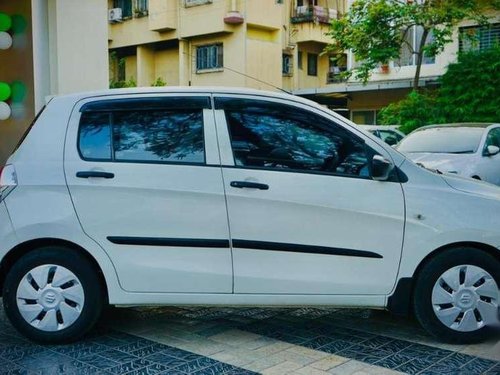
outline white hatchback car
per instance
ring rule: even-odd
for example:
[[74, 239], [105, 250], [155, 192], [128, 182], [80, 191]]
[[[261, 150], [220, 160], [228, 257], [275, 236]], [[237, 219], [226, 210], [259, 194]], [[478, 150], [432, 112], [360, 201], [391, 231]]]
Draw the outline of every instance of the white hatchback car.
[[500, 190], [495, 186], [451, 176], [443, 176], [418, 167], [382, 141], [357, 129], [356, 125], [311, 101], [288, 95], [240, 89], [176, 88], [115, 90], [56, 97], [45, 107], [1, 173], [0, 226], [0, 282], [6, 314], [16, 328], [30, 338], [42, 342], [66, 342], [79, 338], [94, 325], [104, 305], [263, 305], [272, 306], [321, 305], [380, 308], [404, 315], [412, 309], [426, 330], [446, 341], [469, 342], [481, 339], [498, 320], [500, 273]]
[[433, 125], [422, 127], [413, 132], [398, 145], [397, 149], [416, 163], [430, 169], [434, 169], [444, 173], [451, 173], [500, 185], [500, 124], [482, 123], [459, 123], [455, 124]]

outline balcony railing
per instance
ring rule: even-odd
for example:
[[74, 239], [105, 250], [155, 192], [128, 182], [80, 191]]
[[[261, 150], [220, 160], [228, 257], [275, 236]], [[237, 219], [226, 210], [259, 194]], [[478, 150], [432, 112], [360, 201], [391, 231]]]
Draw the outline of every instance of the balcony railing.
[[347, 81], [347, 78], [340, 72], [328, 72], [327, 75], [326, 79], [326, 83], [329, 84], [342, 83]]
[[304, 23], [308, 22], [323, 23], [328, 24], [333, 19], [337, 19], [338, 13], [336, 9], [327, 8], [319, 6], [300, 6], [295, 8], [294, 12], [291, 18], [291, 23]]

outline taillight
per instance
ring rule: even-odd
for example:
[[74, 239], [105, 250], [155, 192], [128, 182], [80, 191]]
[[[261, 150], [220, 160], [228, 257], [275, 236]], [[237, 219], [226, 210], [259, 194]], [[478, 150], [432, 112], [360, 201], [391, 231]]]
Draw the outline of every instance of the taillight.
[[16, 171], [13, 165], [7, 165], [0, 169], [0, 199], [5, 198], [8, 193], [17, 186], [18, 181], [17, 180], [17, 176]]

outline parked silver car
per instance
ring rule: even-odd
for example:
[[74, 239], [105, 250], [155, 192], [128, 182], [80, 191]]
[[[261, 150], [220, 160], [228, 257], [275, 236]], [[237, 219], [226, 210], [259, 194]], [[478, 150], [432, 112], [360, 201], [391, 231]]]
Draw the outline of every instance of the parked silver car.
[[432, 125], [419, 128], [406, 137], [396, 148], [403, 153], [413, 161], [427, 168], [437, 170], [444, 173], [452, 173], [465, 177], [469, 177], [500, 185], [500, 124], [482, 123], [459, 123], [455, 124]]

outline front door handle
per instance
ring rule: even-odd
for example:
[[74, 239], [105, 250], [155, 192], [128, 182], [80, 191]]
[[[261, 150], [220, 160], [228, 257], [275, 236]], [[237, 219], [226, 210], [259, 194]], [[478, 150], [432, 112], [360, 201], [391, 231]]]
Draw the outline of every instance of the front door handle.
[[246, 181], [232, 181], [230, 184], [231, 187], [238, 188], [249, 188], [263, 190], [269, 190], [269, 185], [265, 184], [258, 183]]
[[97, 171], [81, 171], [76, 173], [76, 177], [81, 178], [98, 178], [113, 179], [115, 175], [114, 174], [114, 173], [105, 172]]

